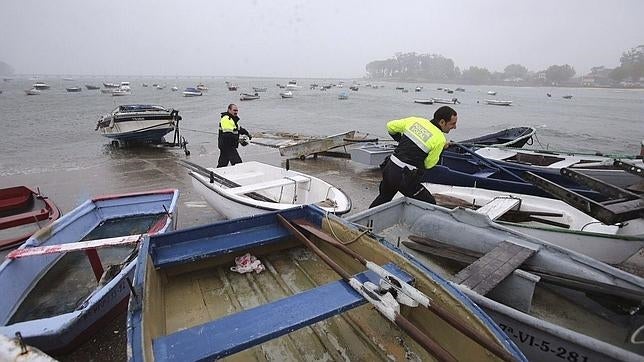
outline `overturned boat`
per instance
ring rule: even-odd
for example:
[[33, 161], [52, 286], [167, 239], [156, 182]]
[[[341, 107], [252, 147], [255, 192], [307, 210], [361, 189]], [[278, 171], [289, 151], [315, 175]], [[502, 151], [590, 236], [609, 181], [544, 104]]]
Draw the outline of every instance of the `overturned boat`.
[[174, 130], [181, 118], [178, 114], [178, 110], [168, 109], [158, 105], [132, 104], [130, 105], [120, 105], [109, 114], [101, 117], [98, 121], [96, 128], [103, 136], [121, 142], [161, 143], [164, 136]]

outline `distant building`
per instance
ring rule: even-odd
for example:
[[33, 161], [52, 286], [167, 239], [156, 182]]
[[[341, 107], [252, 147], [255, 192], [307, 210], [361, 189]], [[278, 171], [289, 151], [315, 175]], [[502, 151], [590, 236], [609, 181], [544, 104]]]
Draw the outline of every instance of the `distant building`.
[[588, 74], [583, 76], [581, 79], [582, 86], [591, 87], [600, 87], [611, 86], [614, 82], [609, 78], [610, 74], [613, 69], [607, 68], [603, 66], [599, 66], [591, 68], [591, 72]]

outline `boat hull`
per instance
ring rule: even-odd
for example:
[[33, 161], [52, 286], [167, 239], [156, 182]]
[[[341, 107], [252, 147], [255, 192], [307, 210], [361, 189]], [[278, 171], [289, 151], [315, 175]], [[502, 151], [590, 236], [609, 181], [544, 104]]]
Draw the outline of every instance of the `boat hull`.
[[[450, 210], [408, 198], [400, 198], [374, 208], [349, 216], [346, 220], [367, 227], [374, 233], [391, 241], [405, 244], [408, 235], [416, 235], [437, 240], [481, 254], [489, 252], [495, 244], [505, 240], [522, 245], [535, 247], [539, 250], [521, 266], [534, 265], [553, 274], [592, 279], [596, 283], [604, 283], [625, 288], [640, 294], [644, 289], [644, 279], [611, 267], [581, 254], [558, 247], [536, 238], [494, 224], [487, 216], [463, 209]], [[548, 289], [536, 289], [535, 294], [545, 301], [543, 307], [539, 304], [532, 305], [532, 312], [523, 312], [503, 304], [511, 295], [491, 292], [489, 297], [480, 295], [463, 286], [457, 286], [488, 312], [522, 350], [531, 361], [551, 361], [555, 355], [561, 358], [584, 358], [588, 361], [641, 361], [644, 348], [627, 342], [629, 334], [633, 332], [631, 323], [638, 326], [642, 323], [635, 315], [626, 326], [618, 327], [584, 308], [583, 294], [578, 295], [572, 303], [563, 298], [548, 300], [554, 296]], [[433, 266], [435, 271], [452, 278], [457, 270], [447, 268], [436, 260], [404, 246], [403, 249], [408, 251], [424, 263]], [[554, 314], [552, 305], [558, 305], [557, 309], [565, 310], [564, 315]]]
[[[202, 173], [190, 172], [193, 186], [206, 200], [208, 204], [224, 217], [231, 219], [266, 213], [271, 211], [282, 210], [309, 203], [318, 204], [324, 211], [340, 215], [351, 211], [351, 201], [343, 192], [322, 180], [294, 171], [268, 165], [257, 162], [247, 162], [233, 166], [207, 169], [216, 175], [245, 187], [251, 187], [271, 180], [286, 179], [287, 183], [275, 187], [248, 192], [262, 195], [269, 200], [260, 200], [254, 199], [247, 194], [242, 194], [231, 192], [231, 188], [217, 181], [210, 183], [209, 177]], [[329, 206], [322, 205], [327, 199], [332, 201]], [[307, 179], [301, 183], [293, 181], [288, 182], [290, 180]]]
[[[49, 353], [63, 353], [72, 349], [115, 316], [119, 309], [126, 305], [129, 292], [128, 279], [132, 280], [136, 259], [136, 254], [121, 260], [123, 268], [106, 268], [105, 279], [93, 289], [87, 289], [87, 294], [75, 295], [76, 290], [84, 290], [72, 276], [71, 271], [64, 272], [62, 279], [56, 276], [47, 277], [52, 271], [69, 268], [61, 264], [69, 261], [70, 254], [46, 254], [5, 261], [0, 265], [0, 288], [5, 291], [0, 303], [0, 335], [13, 336], [19, 331], [26, 343]], [[176, 209], [178, 190], [159, 190], [148, 192], [98, 197], [87, 201], [52, 224], [49, 228], [34, 235], [17, 250], [33, 247], [73, 243], [91, 235], [94, 229], [112, 223], [108, 220], [127, 220], [131, 218], [147, 218], [146, 224], [138, 227], [149, 233], [162, 233], [176, 226]], [[66, 294], [71, 294], [75, 302], [61, 309], [63, 293], [59, 293], [55, 299], [45, 303], [57, 303], [55, 309], [61, 313], [51, 312], [43, 307], [35, 308], [36, 318], [24, 317], [31, 312], [28, 303], [33, 303], [35, 298], [32, 294], [36, 288], [42, 289], [41, 280], [46, 277], [55, 279], [45, 283], [44, 288], [67, 281], [69, 290], [61, 289]], [[115, 229], [103, 231], [123, 234], [124, 230]], [[137, 220], [133, 220], [126, 229], [128, 234]], [[82, 275], [92, 274], [86, 269], [77, 271]], [[17, 318], [17, 312], [23, 316]], [[107, 254], [100, 254], [105, 259]], [[110, 278], [112, 270], [115, 274]]]

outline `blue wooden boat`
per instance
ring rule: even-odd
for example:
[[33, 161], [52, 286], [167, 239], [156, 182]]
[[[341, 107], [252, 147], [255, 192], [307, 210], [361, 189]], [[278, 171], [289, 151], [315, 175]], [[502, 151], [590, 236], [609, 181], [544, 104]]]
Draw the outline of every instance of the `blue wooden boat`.
[[[439, 164], [423, 173], [422, 182], [426, 182], [465, 187], [472, 187], [552, 198], [553, 196], [521, 177], [528, 169], [523, 165], [508, 164], [502, 165], [496, 164], [480, 156], [471, 153], [470, 158], [450, 152], [443, 152]], [[599, 193], [591, 190], [556, 172], [548, 170], [530, 169], [530, 171], [536, 174], [582, 195], [597, 201], [603, 201], [607, 199]]]
[[[126, 309], [129, 292], [128, 280], [132, 280], [138, 248], [138, 244], [128, 244], [123, 246], [98, 249], [87, 249], [83, 252], [50, 253], [5, 260], [0, 266], [0, 289], [3, 293], [0, 303], [0, 334], [11, 337], [20, 332], [25, 343], [49, 353], [62, 353], [72, 349], [107, 322]], [[90, 199], [50, 225], [36, 233], [10, 255], [24, 254], [47, 247], [66, 247], [86, 241], [143, 233], [160, 233], [174, 229], [176, 222], [175, 212], [178, 198], [178, 189], [167, 189], [139, 193], [107, 195]]]
[[[526, 360], [520, 351], [482, 311], [452, 285], [388, 242], [364, 236], [356, 227], [314, 206], [302, 206], [296, 208], [212, 224], [144, 238], [135, 273], [134, 288], [128, 311], [128, 358], [132, 361], [192, 361], [213, 360], [229, 356], [243, 360], [404, 360], [408, 358], [428, 361], [432, 356], [413, 339], [369, 305], [355, 285], [370, 281], [376, 285], [385, 281], [373, 272], [378, 266], [400, 280], [403, 285], [412, 285], [431, 299], [432, 307], [402, 305], [399, 311], [423, 333], [431, 334], [436, 343], [457, 360], [499, 360], [498, 355], [505, 355], [505, 360]], [[321, 250], [348, 274], [353, 275], [351, 285], [340, 278], [322, 259], [290, 234], [296, 224], [316, 231], [311, 238]], [[234, 259], [250, 252], [266, 267], [261, 273], [239, 274], [231, 270]], [[364, 266], [324, 240], [334, 234], [347, 247], [372, 262], [365, 273]], [[461, 333], [455, 325], [465, 325], [481, 338], [477, 342]], [[281, 217], [292, 222], [284, 222], [288, 228], [278, 221]], [[445, 314], [453, 317], [452, 323], [446, 322]], [[483, 340], [489, 342], [487, 350], [480, 344]]]
[[512, 127], [493, 133], [478, 137], [461, 141], [459, 143], [481, 145], [491, 145], [508, 147], [521, 148], [527, 143], [532, 144], [532, 138], [536, 132], [535, 127]]

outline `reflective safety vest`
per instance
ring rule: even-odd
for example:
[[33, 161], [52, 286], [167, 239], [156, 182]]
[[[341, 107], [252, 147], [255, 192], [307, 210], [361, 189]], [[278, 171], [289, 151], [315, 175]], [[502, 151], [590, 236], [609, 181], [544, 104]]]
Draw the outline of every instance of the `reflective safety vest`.
[[225, 115], [220, 119], [219, 126], [219, 130], [220, 132], [237, 134], [238, 133], [238, 129], [237, 125], [231, 117], [227, 115]]
[[427, 119], [419, 117], [409, 117], [404, 119], [394, 120], [387, 123], [387, 131], [391, 134], [400, 134], [402, 135], [398, 146], [394, 152], [394, 156], [399, 160], [415, 167], [430, 169], [438, 163], [442, 151], [447, 141], [444, 133]]

